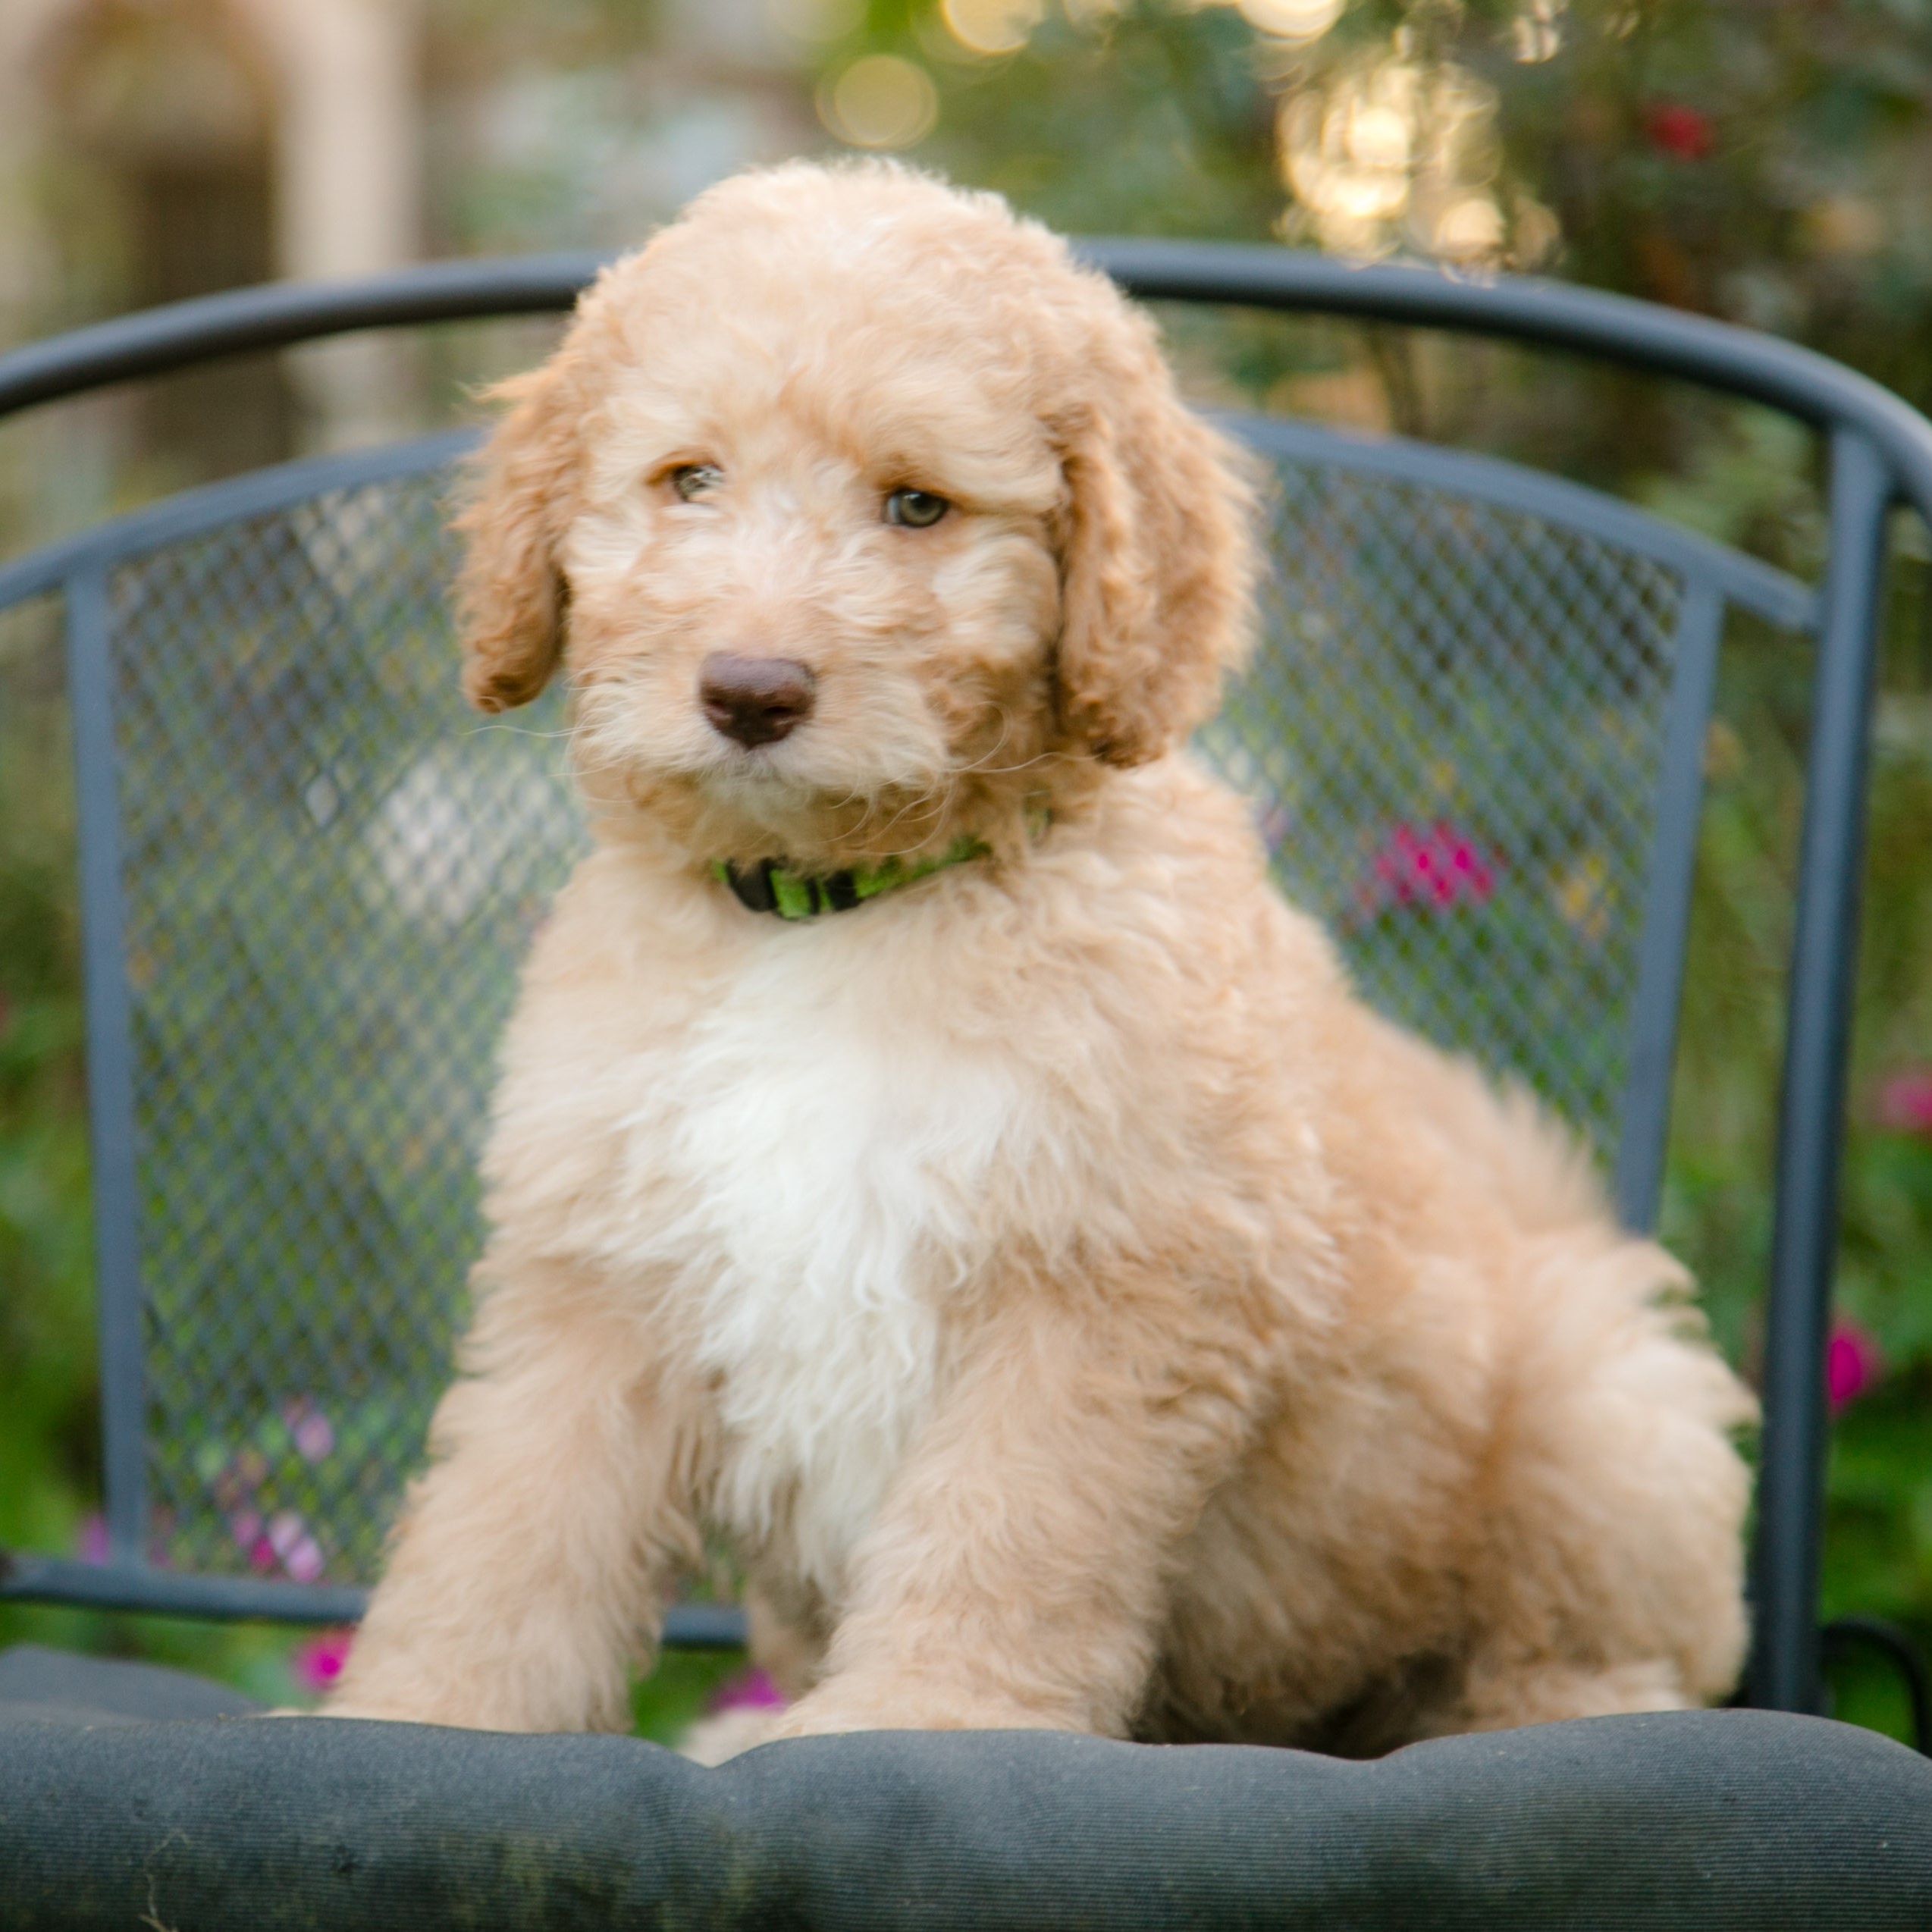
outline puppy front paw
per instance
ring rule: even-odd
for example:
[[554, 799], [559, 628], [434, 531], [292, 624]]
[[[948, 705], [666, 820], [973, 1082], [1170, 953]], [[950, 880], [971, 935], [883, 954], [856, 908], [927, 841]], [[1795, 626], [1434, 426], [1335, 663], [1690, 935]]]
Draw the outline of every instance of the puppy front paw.
[[278, 1707], [254, 1714], [265, 1718], [343, 1718], [377, 1721], [406, 1721], [394, 1712], [361, 1707], [337, 1701], [330, 1701], [315, 1707]]
[[1057, 1714], [1046, 1713], [1007, 1698], [992, 1697], [914, 1676], [858, 1684], [834, 1680], [814, 1690], [777, 1717], [764, 1741], [861, 1731], [902, 1730], [938, 1730], [1080, 1728]]
[[276, 1707], [249, 1714], [252, 1718], [277, 1720], [322, 1718], [392, 1722], [411, 1721], [404, 1714], [328, 1701], [319, 1705]]
[[696, 1720], [685, 1730], [675, 1747], [679, 1755], [700, 1764], [714, 1767], [770, 1740], [783, 1714], [774, 1709], [741, 1707], [726, 1710]]

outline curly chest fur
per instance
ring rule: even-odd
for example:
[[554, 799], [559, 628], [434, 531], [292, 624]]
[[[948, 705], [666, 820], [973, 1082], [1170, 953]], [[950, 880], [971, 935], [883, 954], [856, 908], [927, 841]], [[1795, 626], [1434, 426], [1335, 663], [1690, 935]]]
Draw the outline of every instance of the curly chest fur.
[[934, 1397], [939, 1331], [945, 1303], [984, 1269], [996, 1245], [986, 1208], [996, 1174], [1017, 1159], [1024, 1109], [1012, 1073], [987, 1055], [961, 1049], [866, 971], [857, 933], [776, 934], [669, 1050], [651, 1057], [640, 1103], [622, 1121], [625, 1172], [640, 1183], [635, 1262], [672, 1270], [672, 1290], [692, 1369], [714, 1388], [723, 1442], [713, 1505], [722, 1527], [750, 1543], [787, 1542], [804, 1576], [836, 1595], [852, 1545], [866, 1529]]

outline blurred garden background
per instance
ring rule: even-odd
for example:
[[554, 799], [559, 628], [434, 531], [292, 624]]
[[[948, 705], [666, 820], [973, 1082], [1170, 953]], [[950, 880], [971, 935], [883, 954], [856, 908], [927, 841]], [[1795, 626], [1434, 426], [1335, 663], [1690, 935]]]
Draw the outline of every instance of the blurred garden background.
[[[365, 274], [428, 256], [626, 245], [723, 174], [793, 154], [899, 152], [1078, 232], [1212, 237], [1573, 281], [1770, 330], [1842, 359], [1932, 410], [1932, 0], [0, 0], [0, 347], [133, 308], [277, 276]], [[1824, 1609], [1893, 1617], [1932, 1645], [1932, 608], [1924, 532], [1899, 522], [1880, 698], [1831, 1391], [1835, 1416]], [[99, 1473], [73, 820], [61, 657], [44, 626], [0, 626], [0, 1545], [86, 1554], [98, 1545]], [[1808, 432], [1767, 412], [1557, 359], [1380, 327], [1173, 318], [1175, 343], [1194, 393], [1353, 428], [1448, 441], [1554, 469], [1813, 577], [1821, 553], [1821, 453]], [[1663, 1231], [1698, 1272], [1722, 1344], [1754, 1373], [1810, 666], [1803, 652], [1761, 633], [1727, 641], [1714, 726]], [[282, 457], [476, 417], [475, 385], [541, 354], [553, 325], [519, 322], [359, 339], [234, 364], [39, 411], [0, 428], [0, 558], [167, 492]], [[315, 1693], [340, 1661], [342, 1635], [0, 1606], [0, 1637], [149, 1655], [212, 1671], [277, 1702]], [[738, 1667], [729, 1656], [673, 1659], [638, 1698], [641, 1726], [667, 1736]], [[1883, 1676], [1838, 1676], [1840, 1713], [1902, 1732], [1903, 1703]], [[1453, 843], [1453, 798], [1419, 772], [1414, 823]], [[1582, 930], [1605, 914], [1580, 875], [1557, 908]], [[1417, 903], [1394, 917], [1461, 917], [1461, 906]]]

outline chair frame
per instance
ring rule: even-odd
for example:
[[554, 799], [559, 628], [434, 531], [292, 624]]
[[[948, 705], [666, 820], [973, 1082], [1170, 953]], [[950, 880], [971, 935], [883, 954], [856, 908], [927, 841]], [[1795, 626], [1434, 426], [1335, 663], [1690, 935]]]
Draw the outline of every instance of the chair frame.
[[[1870, 722], [1890, 510], [1905, 503], [1932, 526], [1932, 424], [1878, 384], [1806, 349], [1740, 328], [1600, 292], [1523, 279], [1462, 280], [1403, 266], [1358, 267], [1304, 253], [1245, 245], [1099, 240], [1075, 246], [1137, 299], [1244, 306], [1436, 328], [1579, 354], [1771, 406], [1829, 438], [1829, 550], [1813, 620], [1818, 644], [1775, 1164], [1775, 1215], [1767, 1317], [1749, 1702], [1764, 1708], [1811, 1712], [1821, 1698], [1818, 1593], [1827, 1419], [1824, 1366], [1834, 1266], [1842, 1128], [1855, 971]], [[141, 1565], [144, 1485], [139, 1286], [133, 1250], [133, 1159], [103, 576], [74, 568], [89, 539], [49, 552], [0, 573], [0, 594], [24, 594], [27, 571], [65, 585], [78, 793], [109, 1564], [104, 1567], [0, 1551], [0, 1596], [210, 1615], [350, 1620], [360, 1612], [362, 1592], [166, 1574]], [[114, 384], [359, 330], [568, 311], [609, 257], [577, 254], [437, 263], [341, 284], [274, 284], [174, 304], [83, 329], [0, 356], [0, 416]], [[1654, 1110], [1665, 1108], [1683, 955], [1681, 914], [1673, 942], [1679, 967], [1662, 980], [1648, 967], [1658, 919], [1648, 919], [1632, 1070]], [[742, 1621], [734, 1611], [687, 1605], [672, 1613], [666, 1641], [701, 1646], [740, 1642]], [[1696, 764], [1673, 729], [1661, 810], [1695, 814]], [[1640, 1222], [1656, 1177], [1620, 1174], [1619, 1197]], [[237, 509], [266, 507], [249, 477], [194, 496], [233, 494]], [[1715, 624], [1698, 673], [1714, 666]]]

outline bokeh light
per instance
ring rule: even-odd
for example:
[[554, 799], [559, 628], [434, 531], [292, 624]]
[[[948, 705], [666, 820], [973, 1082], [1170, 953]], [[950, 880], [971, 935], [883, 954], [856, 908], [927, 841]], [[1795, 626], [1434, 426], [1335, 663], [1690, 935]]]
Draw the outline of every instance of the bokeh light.
[[833, 76], [819, 89], [817, 111], [828, 130], [848, 145], [873, 149], [899, 149], [914, 146], [932, 131], [938, 118], [938, 93], [930, 77], [920, 66], [895, 55], [873, 55], [857, 60]]
[[996, 55], [1012, 52], [1023, 46], [1044, 16], [1043, 0], [942, 0], [941, 12], [949, 31], [961, 45], [977, 55]]
[[1309, 42], [1319, 38], [1335, 24], [1343, 11], [1343, 0], [1237, 0], [1240, 11], [1251, 25], [1263, 33], [1288, 41]]

